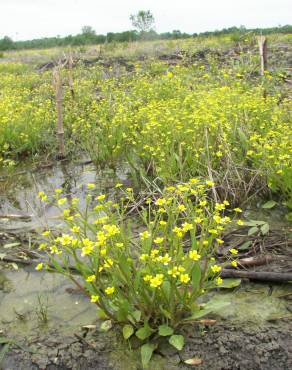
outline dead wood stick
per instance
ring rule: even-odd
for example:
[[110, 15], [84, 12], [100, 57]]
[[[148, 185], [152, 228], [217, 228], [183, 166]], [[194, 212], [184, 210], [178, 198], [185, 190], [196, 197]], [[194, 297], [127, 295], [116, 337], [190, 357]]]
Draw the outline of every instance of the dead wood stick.
[[[242, 267], [246, 267], [259, 266], [271, 263], [271, 262], [285, 259], [287, 257], [283, 256], [274, 256], [266, 255], [268, 256], [264, 256], [256, 258], [252, 257], [246, 258], [244, 258], [237, 260], [237, 264], [239, 268]], [[232, 265], [228, 265], [224, 267], [227, 269], [230, 269], [234, 267]]]
[[6, 218], [7, 219], [16, 219], [25, 220], [30, 219], [34, 216], [30, 215], [26, 215], [10, 214], [0, 214], [0, 219]]
[[261, 35], [258, 38], [259, 50], [260, 56], [260, 60], [261, 68], [260, 70], [261, 76], [264, 76], [265, 71], [267, 68], [267, 40], [265, 36]]
[[60, 159], [64, 159], [65, 155], [64, 133], [63, 120], [63, 109], [62, 105], [63, 97], [63, 92], [62, 81], [61, 70], [60, 66], [59, 66], [55, 68], [53, 75], [55, 89], [56, 99], [57, 121], [57, 135], [59, 143], [59, 153], [58, 158]]
[[12, 263], [18, 263], [28, 265], [30, 265], [34, 263], [35, 262], [30, 259], [26, 259], [16, 258], [8, 256], [4, 256], [0, 258], [0, 262], [3, 261], [3, 262]]
[[221, 274], [220, 274], [222, 278], [245, 278], [253, 280], [268, 282], [292, 282], [292, 273], [285, 273], [267, 272], [245, 271], [234, 270], [228, 269], [222, 269]]

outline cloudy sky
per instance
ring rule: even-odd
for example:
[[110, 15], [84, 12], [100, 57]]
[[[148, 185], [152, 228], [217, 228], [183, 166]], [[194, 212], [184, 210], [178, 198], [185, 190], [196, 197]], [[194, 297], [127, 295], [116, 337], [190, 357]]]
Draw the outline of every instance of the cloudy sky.
[[74, 34], [79, 33], [83, 25], [90, 25], [99, 33], [116, 32], [131, 29], [131, 23], [128, 16], [140, 10], [151, 10], [155, 17], [157, 32], [171, 31], [175, 29], [191, 33], [243, 25], [247, 27], [263, 27], [292, 24], [292, 0], [152, 0], [0, 0], [0, 39], [6, 34], [16, 40], [22, 40], [50, 36]]

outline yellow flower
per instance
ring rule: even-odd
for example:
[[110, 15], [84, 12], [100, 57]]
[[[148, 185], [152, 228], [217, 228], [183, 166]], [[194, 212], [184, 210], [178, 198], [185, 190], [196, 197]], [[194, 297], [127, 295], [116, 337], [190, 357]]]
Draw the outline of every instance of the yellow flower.
[[96, 276], [95, 275], [91, 275], [86, 278], [86, 282], [92, 282], [96, 280]]
[[117, 188], [119, 188], [123, 186], [123, 184], [122, 183], [118, 183], [114, 186]]
[[122, 248], [124, 247], [124, 243], [120, 242], [117, 242], [115, 245], [117, 246], [115, 247]]
[[50, 235], [50, 231], [48, 229], [47, 231], [45, 231], [41, 234], [46, 237]]
[[221, 271], [222, 268], [221, 267], [217, 265], [213, 265], [212, 267], [211, 265], [211, 269], [213, 273], [217, 273]]
[[156, 200], [155, 204], [159, 206], [162, 206], [166, 204], [166, 200], [162, 198], [160, 198]]
[[44, 265], [43, 263], [39, 263], [36, 267], [36, 268], [34, 269], [38, 271], [43, 269]]
[[189, 223], [186, 222], [182, 224], [182, 230], [186, 233], [188, 231], [193, 229], [193, 225]]
[[101, 194], [95, 198], [96, 200], [101, 201], [105, 199], [105, 195], [103, 194]]
[[238, 213], [241, 213], [243, 211], [239, 208], [234, 208], [234, 211]]
[[168, 270], [168, 275], [171, 275], [172, 277], [176, 277], [181, 273], [178, 271], [178, 267], [173, 267], [173, 268]]
[[78, 226], [73, 226], [71, 230], [73, 233], [79, 233], [80, 231], [80, 227]]
[[190, 280], [190, 278], [188, 274], [181, 274], [180, 277], [180, 281], [183, 283], [188, 283]]
[[90, 183], [87, 184], [87, 189], [91, 190], [95, 189], [96, 186], [94, 185], [96, 184]]
[[150, 257], [146, 254], [141, 254], [140, 258], [138, 258], [142, 261], [144, 261], [148, 259]]
[[224, 242], [222, 239], [218, 238], [216, 240], [219, 245], [223, 244]]
[[99, 299], [100, 297], [97, 295], [92, 295], [91, 297], [91, 301], [92, 303], [96, 303]]
[[147, 274], [149, 275], [144, 276], [143, 280], [146, 282], [150, 281], [153, 277], [154, 276]]
[[157, 244], [161, 244], [164, 240], [164, 238], [162, 237], [156, 237], [158, 238], [154, 239], [154, 243]]
[[110, 258], [109, 258], [105, 261], [104, 266], [106, 268], [110, 268], [113, 264], [114, 263], [112, 259]]
[[234, 248], [230, 249], [229, 248], [229, 252], [234, 255], [237, 255], [238, 254], [238, 250]]
[[183, 204], [179, 204], [181, 205], [178, 205], [177, 210], [178, 208], [178, 211], [182, 212], [186, 210], [186, 208]]
[[59, 206], [60, 206], [66, 203], [67, 202], [67, 198], [62, 198], [57, 201], [57, 202]]
[[171, 258], [167, 252], [164, 256], [158, 256], [156, 260], [158, 261], [156, 262], [160, 262], [164, 265], [167, 266], [171, 260]]
[[63, 234], [62, 237], [61, 237], [57, 240], [62, 244], [60, 245], [66, 246], [70, 244], [71, 244], [73, 238], [72, 237], [72, 236], [65, 234]]
[[141, 233], [140, 232], [140, 236], [141, 240], [145, 240], [150, 238], [151, 234], [147, 231], [145, 231]]
[[105, 293], [108, 295], [112, 295], [115, 291], [115, 288], [113, 287], [108, 287], [105, 289]]
[[237, 224], [241, 226], [245, 224], [244, 223], [242, 220], [239, 220], [238, 219]]
[[158, 287], [162, 284], [164, 276], [163, 274], [156, 274], [154, 278], [153, 276], [150, 281], [150, 285], [152, 288], [156, 288]]
[[181, 238], [183, 235], [183, 231], [182, 229], [178, 227], [174, 227], [173, 231], [172, 229], [173, 233], [174, 233], [178, 236], [177, 237]]
[[237, 267], [237, 265], [238, 265], [236, 261], [232, 261], [231, 264], [233, 267]]
[[215, 280], [215, 281], [217, 285], [221, 285], [223, 282], [222, 278], [221, 277], [217, 277]]
[[193, 250], [189, 252], [189, 258], [192, 260], [197, 261], [202, 257], [198, 254], [197, 250]]
[[206, 185], [211, 187], [215, 185], [215, 183], [213, 181], [209, 180], [207, 180], [206, 183]]
[[57, 194], [61, 194], [62, 193], [62, 189], [58, 188], [57, 188], [53, 191]]
[[166, 221], [162, 220], [158, 223], [161, 225], [164, 226], [168, 223]]

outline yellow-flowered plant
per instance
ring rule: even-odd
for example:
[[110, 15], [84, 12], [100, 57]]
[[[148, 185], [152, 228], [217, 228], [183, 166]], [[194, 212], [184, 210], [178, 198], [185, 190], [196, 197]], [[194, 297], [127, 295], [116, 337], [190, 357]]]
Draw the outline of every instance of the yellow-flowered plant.
[[[223, 241], [220, 237], [226, 227], [231, 221], [228, 209], [228, 202], [212, 204], [207, 195], [211, 186], [194, 178], [187, 183], [166, 187], [160, 198], [148, 199], [143, 207], [137, 208], [139, 218], [132, 221], [126, 217], [127, 208], [134, 200], [133, 192], [119, 186], [116, 191], [122, 193], [117, 203], [107, 199], [104, 194], [94, 195], [94, 186], [89, 186], [86, 209], [78, 209], [76, 200], [71, 204], [59, 193], [54, 195], [56, 203], [68, 207], [62, 212], [69, 230], [59, 235], [49, 232], [43, 233], [50, 239], [46, 247], [54, 270], [68, 277], [86, 292], [92, 302], [110, 319], [124, 324], [123, 332], [126, 339], [135, 334], [140, 339], [147, 342], [159, 336], [169, 336], [169, 342], [179, 348], [176, 341], [183, 342], [183, 337], [175, 333], [182, 324], [203, 316], [209, 311], [198, 303], [198, 298], [209, 290], [220, 286], [223, 282], [219, 275], [221, 269], [213, 258], [214, 252]], [[137, 221], [140, 226], [139, 232], [134, 232], [137, 227]], [[163, 205], [164, 212], [159, 211]], [[73, 270], [81, 276], [74, 275]]]

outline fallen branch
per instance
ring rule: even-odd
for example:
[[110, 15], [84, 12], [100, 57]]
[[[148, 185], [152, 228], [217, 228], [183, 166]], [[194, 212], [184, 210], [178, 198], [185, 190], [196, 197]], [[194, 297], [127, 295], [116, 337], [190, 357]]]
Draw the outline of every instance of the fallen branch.
[[34, 216], [30, 215], [26, 215], [10, 214], [0, 214], [0, 219], [10, 219], [15, 220], [13, 219], [26, 220], [30, 219]]
[[[288, 257], [284, 256], [274, 256], [266, 255], [268, 256], [263, 256], [256, 258], [252, 257], [246, 258], [244, 258], [237, 260], [237, 264], [239, 268], [244, 267], [260, 266], [268, 264], [274, 261], [284, 260]], [[224, 267], [227, 269], [231, 269], [234, 268], [231, 264]]]
[[221, 277], [224, 278], [245, 278], [253, 280], [268, 282], [292, 282], [292, 273], [285, 273], [267, 272], [245, 271], [234, 270], [228, 269], [222, 269], [221, 273]]

